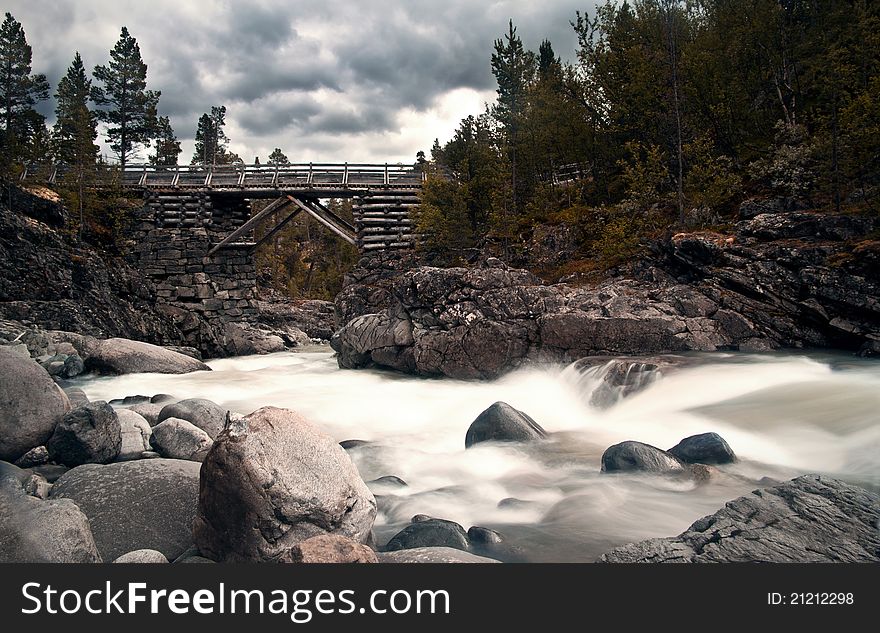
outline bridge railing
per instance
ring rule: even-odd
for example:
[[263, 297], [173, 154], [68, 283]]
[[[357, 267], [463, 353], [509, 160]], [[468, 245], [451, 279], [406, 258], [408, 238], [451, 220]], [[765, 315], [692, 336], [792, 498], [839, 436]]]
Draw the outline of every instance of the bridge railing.
[[[136, 188], [278, 189], [320, 187], [419, 187], [426, 177], [422, 170], [411, 165], [352, 163], [298, 163], [285, 165], [186, 165], [166, 167], [142, 164], [128, 164], [124, 168], [117, 166], [96, 166], [99, 183], [101, 176], [118, 176], [123, 187]], [[23, 167], [20, 178], [24, 182], [44, 182], [54, 185], [70, 171], [64, 164], [31, 164]]]

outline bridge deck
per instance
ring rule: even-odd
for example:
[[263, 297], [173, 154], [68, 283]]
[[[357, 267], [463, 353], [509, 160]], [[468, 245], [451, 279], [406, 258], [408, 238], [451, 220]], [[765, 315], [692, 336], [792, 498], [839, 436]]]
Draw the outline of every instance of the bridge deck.
[[[129, 164], [122, 168], [118, 166], [107, 167], [99, 166], [96, 171], [96, 187], [120, 185], [124, 188], [143, 190], [192, 190], [265, 194], [281, 191], [313, 191], [319, 195], [344, 195], [348, 192], [375, 190], [419, 189], [427, 174], [411, 165], [391, 164], [362, 164], [300, 163], [287, 165], [227, 165], [207, 166], [199, 165], [164, 167], [140, 164]], [[54, 184], [63, 179], [69, 171], [64, 165], [40, 165], [24, 166], [20, 178], [21, 182], [40, 182]]]

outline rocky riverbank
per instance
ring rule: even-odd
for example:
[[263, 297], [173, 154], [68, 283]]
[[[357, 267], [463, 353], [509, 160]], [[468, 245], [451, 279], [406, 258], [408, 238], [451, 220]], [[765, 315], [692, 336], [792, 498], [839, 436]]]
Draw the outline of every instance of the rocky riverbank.
[[[291, 302], [276, 297], [255, 302], [255, 317], [235, 322], [211, 321], [195, 311], [187, 311], [159, 301], [155, 283], [131, 265], [123, 255], [125, 244], [116, 252], [94, 248], [63, 229], [66, 212], [48, 190], [31, 192], [13, 188], [13, 211], [7, 206], [5, 196], [0, 205], [0, 320], [3, 324], [0, 336], [10, 340], [57, 338], [52, 332], [65, 332], [97, 339], [122, 338], [167, 346], [192, 348], [206, 358], [280, 351], [305, 344], [315, 339], [328, 340], [334, 328], [333, 306], [330, 302], [314, 301]], [[47, 346], [35, 341], [30, 348]]]
[[585, 356], [655, 354], [672, 352], [725, 350], [764, 351], [780, 348], [831, 347], [873, 356], [880, 350], [880, 293], [876, 223], [873, 218], [802, 213], [762, 213], [740, 222], [730, 234], [704, 232], [680, 234], [656, 245], [654, 256], [632, 267], [630, 276], [614, 278], [594, 286], [546, 285], [527, 271], [509, 268], [491, 257], [482, 267], [441, 269], [422, 267], [394, 276], [380, 271], [354, 279], [337, 300], [337, 310], [345, 324], [331, 340], [342, 368], [377, 366], [424, 375], [443, 375], [456, 378], [490, 378], [529, 362], [572, 361]]

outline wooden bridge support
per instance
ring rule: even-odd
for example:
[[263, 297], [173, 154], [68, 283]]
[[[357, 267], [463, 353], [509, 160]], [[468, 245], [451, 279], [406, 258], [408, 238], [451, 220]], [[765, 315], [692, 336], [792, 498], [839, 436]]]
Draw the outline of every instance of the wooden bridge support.
[[356, 230], [356, 246], [365, 255], [389, 249], [411, 249], [415, 245], [414, 220], [410, 211], [418, 206], [420, 201], [416, 193], [377, 193], [356, 198], [353, 208]]

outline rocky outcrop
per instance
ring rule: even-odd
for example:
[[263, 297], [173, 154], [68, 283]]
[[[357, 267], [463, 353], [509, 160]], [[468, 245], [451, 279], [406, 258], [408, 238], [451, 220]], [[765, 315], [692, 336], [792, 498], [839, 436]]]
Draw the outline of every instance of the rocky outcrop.
[[317, 427], [293, 411], [266, 407], [228, 425], [216, 439], [202, 466], [198, 513], [193, 529], [195, 543], [203, 555], [218, 561], [275, 561], [297, 543], [321, 534], [336, 534], [361, 542], [369, 541], [377, 503], [344, 450]]
[[635, 441], [626, 441], [609, 447], [603, 454], [601, 460], [601, 472], [605, 473], [622, 472], [640, 472], [664, 474], [685, 472], [684, 465], [678, 458], [662, 450], [650, 445]]
[[511, 441], [522, 442], [546, 438], [548, 434], [531, 417], [503, 402], [496, 402], [480, 414], [468, 428], [465, 439], [465, 447], [469, 448], [479, 443], [489, 441]]
[[[318, 300], [303, 300], [299, 301], [281, 300], [259, 300], [254, 302], [258, 314], [257, 318], [259, 323], [277, 330], [285, 328], [293, 324], [310, 339], [329, 340], [336, 328], [335, 323], [335, 307], [333, 302]], [[300, 340], [297, 344], [304, 344]]]
[[115, 460], [119, 454], [122, 445], [121, 428], [116, 412], [110, 405], [102, 401], [97, 401], [82, 406], [67, 413], [56, 426], [52, 435], [46, 445], [51, 459], [68, 466], [77, 466], [90, 463], [103, 464]]
[[[426, 375], [444, 375], [457, 378], [491, 378], [531, 360], [572, 360], [591, 355], [627, 355], [650, 352], [749, 347], [757, 336], [747, 319], [731, 313], [718, 313], [713, 303], [689, 287], [675, 284], [657, 291], [657, 284], [628, 280], [610, 282], [594, 290], [543, 285], [529, 272], [496, 267], [477, 269], [444, 269], [422, 268], [401, 275], [394, 285], [391, 307], [375, 315], [362, 316], [348, 323], [330, 339], [341, 367], [354, 368], [375, 365]], [[684, 302], [693, 309], [688, 317], [680, 313], [679, 306]]]
[[763, 214], [738, 224], [733, 235], [698, 233], [680, 234], [657, 246], [654, 258], [631, 267], [631, 277], [612, 279], [593, 287], [546, 286], [527, 271], [506, 268], [496, 261], [479, 268], [417, 268], [390, 278], [365, 276], [343, 290], [336, 302], [342, 328], [330, 339], [341, 367], [354, 368], [375, 365], [423, 375], [442, 375], [464, 379], [491, 378], [530, 361], [572, 361], [597, 354], [618, 356], [716, 350], [764, 351], [780, 347], [827, 346], [858, 350], [868, 341], [880, 341], [880, 286], [877, 282], [877, 243], [865, 239], [874, 229], [874, 219], [801, 213]]
[[880, 341], [880, 286], [878, 282], [880, 242], [870, 239], [878, 221], [869, 217], [794, 212], [790, 213], [765, 213], [738, 224], [732, 236], [703, 233], [675, 235], [662, 250], [667, 270], [685, 280], [722, 309], [746, 316], [771, 345], [790, 347], [817, 346], [857, 350], [867, 341]]
[[[102, 338], [117, 336], [163, 344], [175, 344], [183, 339], [172, 321], [153, 309], [156, 297], [154, 286], [120, 257], [109, 253], [99, 253], [84, 243], [43, 223], [11, 211], [0, 202], [0, 317], [53, 330], [76, 332]], [[62, 211], [56, 203], [32, 196], [44, 206], [53, 206]], [[13, 209], [27, 209], [33, 205], [13, 202]]]
[[70, 409], [69, 399], [39, 364], [8, 346], [0, 346], [0, 423], [0, 460], [15, 461], [33, 448], [43, 445], [51, 436], [56, 425]]
[[880, 495], [837, 480], [809, 474], [772, 488], [761, 489], [730, 502], [715, 514], [698, 520], [686, 531], [675, 537], [649, 540], [624, 546], [602, 555], [600, 562], [872, 562], [880, 562]]
[[71, 499], [87, 516], [99, 552], [104, 560], [111, 561], [128, 552], [139, 549], [156, 549], [171, 561], [192, 545], [192, 525], [198, 502], [199, 464], [189, 461], [158, 458], [115, 463], [107, 465], [86, 465], [75, 468], [62, 475], [52, 488], [50, 499]]

